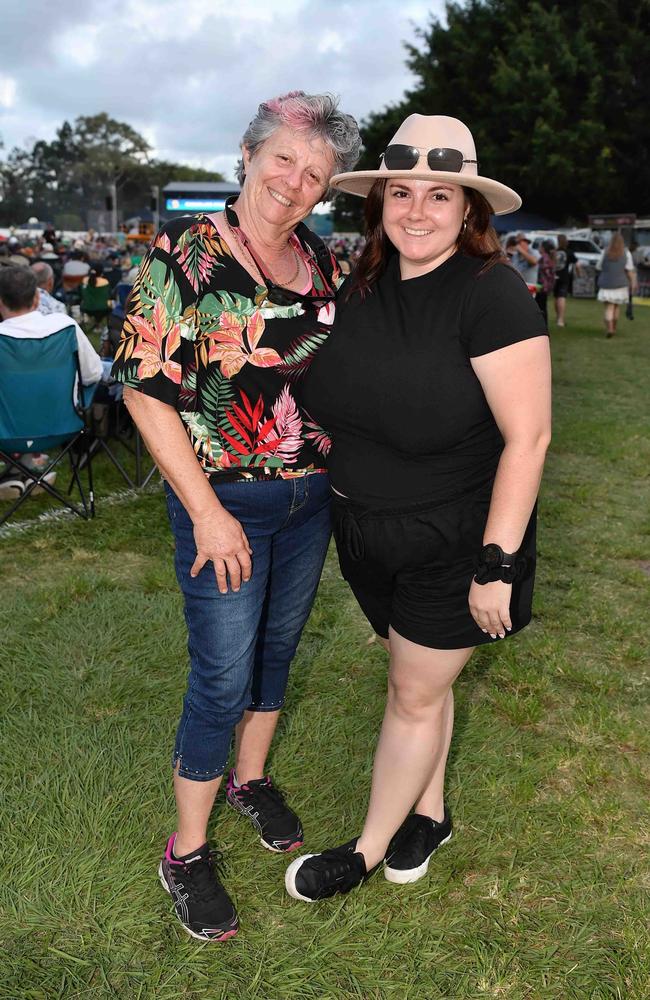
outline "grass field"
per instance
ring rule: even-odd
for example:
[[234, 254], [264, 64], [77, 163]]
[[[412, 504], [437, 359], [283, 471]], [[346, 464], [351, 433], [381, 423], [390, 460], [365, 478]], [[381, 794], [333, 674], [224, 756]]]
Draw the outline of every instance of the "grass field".
[[[1, 1000], [181, 1000], [476, 1000], [646, 1000], [650, 995], [648, 831], [648, 623], [650, 608], [650, 309], [639, 308], [614, 341], [603, 338], [600, 305], [569, 301], [569, 328], [551, 333], [555, 366], [555, 434], [540, 501], [540, 554], [535, 623], [519, 637], [476, 654], [457, 684], [457, 720], [448, 775], [448, 797], [455, 820], [455, 839], [436, 856], [427, 879], [402, 888], [377, 878], [352, 896], [308, 906], [286, 897], [282, 880], [287, 861], [262, 849], [250, 827], [219, 801], [213, 819], [214, 840], [227, 854], [227, 882], [240, 911], [241, 933], [227, 944], [203, 946], [184, 934], [155, 875], [160, 852], [173, 823], [169, 754], [186, 674], [185, 634], [161, 489], [102, 503], [121, 484], [103, 460], [98, 463], [97, 518], [88, 524], [66, 518], [24, 525], [50, 502], [34, 498], [16, 525], [0, 531], [2, 734]], [[386, 662], [330, 557], [314, 610], [294, 664], [287, 708], [271, 762], [272, 772], [302, 815], [309, 849], [338, 843], [361, 828], [374, 744], [383, 709]]]

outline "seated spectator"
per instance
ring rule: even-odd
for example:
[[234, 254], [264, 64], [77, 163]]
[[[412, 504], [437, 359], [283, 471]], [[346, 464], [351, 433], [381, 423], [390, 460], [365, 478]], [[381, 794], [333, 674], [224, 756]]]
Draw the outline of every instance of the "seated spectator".
[[54, 245], [50, 243], [43, 243], [40, 253], [35, 260], [47, 262], [53, 270], [54, 274], [54, 286], [57, 290], [60, 287], [63, 267], [63, 263], [60, 255], [55, 249]]
[[120, 255], [118, 252], [111, 252], [108, 256], [103, 272], [103, 275], [111, 286], [111, 291], [114, 291], [117, 285], [123, 281], [123, 273]]
[[103, 369], [101, 359], [80, 327], [72, 318], [65, 314], [59, 313], [44, 315], [38, 311], [40, 296], [38, 292], [37, 280], [32, 268], [3, 268], [0, 272], [0, 336], [35, 339], [44, 338], [71, 326], [75, 328], [79, 357], [79, 362], [82, 381], [85, 386], [93, 384], [101, 380]]
[[83, 316], [92, 323], [93, 329], [99, 327], [102, 339], [105, 337], [107, 320], [111, 309], [111, 288], [109, 282], [103, 275], [103, 269], [101, 263], [96, 263], [91, 266], [88, 276], [83, 279], [80, 289], [80, 305]]
[[[83, 385], [91, 385], [101, 380], [103, 372], [102, 361], [77, 323], [68, 315], [56, 312], [45, 315], [38, 311], [40, 299], [36, 275], [33, 268], [17, 267], [2, 267], [0, 271], [0, 335], [22, 339], [43, 339], [74, 325], [77, 340], [80, 371]], [[0, 477], [0, 498], [14, 497], [27, 483], [9, 469]], [[48, 463], [47, 455], [30, 455], [27, 463], [34, 469], [44, 468]], [[51, 473], [48, 481], [53, 482], [55, 473]]]
[[68, 259], [64, 264], [62, 274], [64, 291], [69, 292], [78, 289], [82, 283], [84, 278], [87, 277], [90, 271], [90, 267], [83, 249], [73, 249]]
[[14, 266], [29, 267], [30, 263], [29, 257], [24, 253], [24, 248], [16, 236], [9, 237], [7, 245], [8, 249], [8, 255], [2, 263]]
[[42, 260], [32, 264], [32, 271], [36, 277], [38, 287], [39, 299], [38, 311], [44, 315], [49, 315], [53, 313], [66, 313], [65, 305], [54, 297], [52, 294], [54, 287], [54, 272], [51, 266], [46, 262]]

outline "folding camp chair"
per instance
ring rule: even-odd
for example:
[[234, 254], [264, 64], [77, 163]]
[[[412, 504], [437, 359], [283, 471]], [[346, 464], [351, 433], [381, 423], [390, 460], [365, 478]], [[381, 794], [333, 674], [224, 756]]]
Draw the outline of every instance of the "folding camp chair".
[[[0, 525], [6, 521], [38, 486], [80, 517], [87, 519], [94, 516], [94, 497], [90, 456], [91, 434], [86, 427], [84, 410], [92, 398], [96, 386], [84, 387], [81, 382], [75, 329], [71, 326], [43, 338], [18, 339], [0, 334], [0, 459], [27, 481], [24, 491], [0, 518]], [[46, 478], [67, 455], [72, 473], [67, 497], [46, 480]], [[18, 456], [31, 453], [41, 453], [56, 447], [62, 448], [45, 469], [36, 471], [27, 467]], [[82, 505], [74, 504], [69, 498], [74, 483], [78, 487]], [[79, 473], [84, 464], [86, 468], [87, 494], [83, 488]]]

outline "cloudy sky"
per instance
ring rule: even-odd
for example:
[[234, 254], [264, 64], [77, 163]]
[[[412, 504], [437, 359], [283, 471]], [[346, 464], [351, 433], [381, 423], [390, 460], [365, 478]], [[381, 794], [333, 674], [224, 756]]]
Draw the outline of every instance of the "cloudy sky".
[[153, 146], [155, 156], [220, 170], [231, 180], [240, 137], [260, 101], [290, 89], [339, 93], [343, 109], [359, 118], [399, 99], [413, 81], [404, 64], [404, 42], [416, 40], [415, 29], [444, 14], [444, 0], [258, 0], [60, 0], [17, 0], [2, 4], [0, 43], [0, 131], [5, 153], [14, 145], [25, 146], [36, 138], [51, 139], [63, 120], [104, 111], [136, 128]]

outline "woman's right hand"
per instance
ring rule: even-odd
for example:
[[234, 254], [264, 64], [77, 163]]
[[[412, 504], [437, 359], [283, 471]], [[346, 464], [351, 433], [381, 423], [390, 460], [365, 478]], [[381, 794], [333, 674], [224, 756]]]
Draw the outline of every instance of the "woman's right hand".
[[249, 581], [252, 571], [252, 550], [241, 524], [225, 508], [220, 508], [194, 521], [193, 530], [197, 553], [196, 558], [190, 570], [191, 577], [196, 577], [208, 561], [212, 561], [219, 591], [225, 594], [228, 590], [228, 576], [233, 592], [239, 591], [241, 583]]

